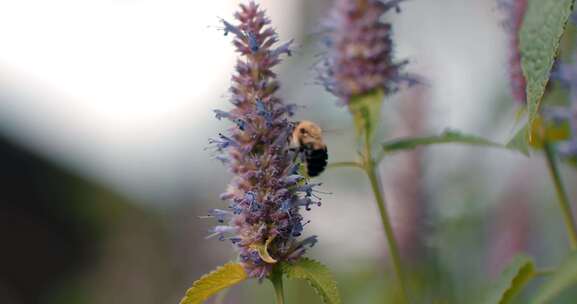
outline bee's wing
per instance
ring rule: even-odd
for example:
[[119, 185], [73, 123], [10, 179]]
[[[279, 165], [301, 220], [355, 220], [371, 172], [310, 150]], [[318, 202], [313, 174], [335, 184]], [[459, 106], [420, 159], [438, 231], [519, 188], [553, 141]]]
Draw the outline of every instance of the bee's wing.
[[338, 129], [323, 129], [323, 135], [327, 136], [328, 135], [343, 135], [346, 131], [347, 130], [340, 128], [336, 128]]

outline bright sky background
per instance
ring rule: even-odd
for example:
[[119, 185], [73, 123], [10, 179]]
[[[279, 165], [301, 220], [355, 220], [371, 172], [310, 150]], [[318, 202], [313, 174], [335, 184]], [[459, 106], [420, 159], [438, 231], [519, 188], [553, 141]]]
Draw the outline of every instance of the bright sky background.
[[[216, 162], [209, 166], [209, 155], [203, 149], [207, 137], [217, 133], [210, 128], [216, 124], [210, 110], [225, 104], [228, 84], [235, 57], [229, 38], [220, 33], [219, 17], [231, 19], [238, 1], [100, 0], [22, 0], [14, 1], [0, 0], [0, 129], [21, 143], [80, 173], [94, 178], [118, 190], [143, 197], [162, 198], [162, 193], [214, 181], [217, 172], [226, 172]], [[472, 130], [484, 119], [478, 115], [490, 106], [486, 99], [494, 99], [494, 82], [486, 81], [486, 75], [501, 75], [503, 56], [498, 24], [491, 1], [415, 0], [403, 4], [403, 14], [394, 16], [398, 54], [411, 60], [411, 68], [427, 77], [431, 90], [431, 110], [438, 128], [449, 126]], [[283, 40], [297, 36], [298, 43], [306, 1], [267, 1], [258, 1], [264, 6]], [[309, 84], [313, 78], [308, 70], [297, 77], [301, 82], [288, 85], [301, 91], [290, 92], [298, 102], [311, 99], [311, 92], [319, 89]]]
[[[47, 1], [20, 0], [0, 2], [0, 97], [5, 97], [0, 104], [0, 124], [21, 142], [80, 171], [131, 192], [150, 184], [146, 180], [161, 176], [163, 170], [172, 170], [185, 157], [174, 155], [186, 139], [195, 137], [195, 127], [205, 126], [213, 117], [210, 110], [223, 103], [235, 57], [230, 40], [220, 32], [219, 17], [231, 19], [237, 5], [237, 1], [100, 0], [96, 1], [62, 0]], [[289, 1], [261, 1], [274, 19], [279, 32], [286, 38], [294, 35], [289, 23], [299, 6]], [[200, 161], [193, 155], [199, 151], [191, 151], [190, 162]], [[173, 182], [159, 178], [158, 183]]]
[[[239, 1], [147, 0], [0, 0], [0, 130], [24, 145], [82, 175], [88, 176], [121, 192], [158, 205], [177, 198], [179, 191], [204, 191], [204, 201], [212, 201], [218, 195], [213, 188], [223, 189], [228, 179], [224, 168], [203, 150], [209, 136], [213, 136], [222, 125], [218, 126], [210, 110], [224, 106], [235, 57], [230, 40], [219, 31], [219, 17], [230, 19]], [[430, 91], [429, 108], [433, 132], [448, 126], [468, 131], [476, 131], [485, 120], [483, 116], [494, 103], [496, 92], [506, 87], [502, 36], [492, 1], [432, 0], [412, 0], [403, 5], [403, 14], [394, 16], [397, 54], [411, 60], [411, 69], [426, 77]], [[365, 193], [355, 192], [333, 198], [334, 205], [324, 204], [321, 212], [313, 211], [312, 217], [331, 217], [326, 220], [312, 220], [311, 229], [334, 234], [324, 240], [335, 255], [348, 255], [363, 249], [374, 255], [381, 238], [378, 220], [370, 206], [361, 213], [351, 201], [367, 198]], [[336, 109], [332, 100], [319, 99], [319, 88], [310, 84], [312, 77], [307, 66], [294, 66], [302, 59], [300, 49], [291, 60], [293, 81], [283, 84], [291, 100], [301, 103], [312, 101], [325, 103], [311, 107], [320, 115], [343, 114], [343, 120], [348, 121], [346, 111]], [[283, 41], [296, 36], [301, 45], [302, 14], [311, 12], [305, 6], [308, 0], [261, 0]], [[462, 165], [463, 153], [449, 156], [450, 151], [444, 149], [442, 154], [433, 154], [429, 160], [433, 168], [430, 175]], [[339, 247], [340, 236], [352, 231], [365, 237], [350, 240], [352, 246]], [[338, 215], [356, 213], [356, 224]], [[328, 184], [326, 191], [339, 191]], [[329, 141], [341, 139], [334, 135]]]

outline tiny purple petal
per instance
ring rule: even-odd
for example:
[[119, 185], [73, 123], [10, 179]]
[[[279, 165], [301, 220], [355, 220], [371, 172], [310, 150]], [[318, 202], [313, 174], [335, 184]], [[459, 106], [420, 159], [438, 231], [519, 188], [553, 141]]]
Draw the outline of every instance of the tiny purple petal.
[[219, 120], [221, 120], [223, 118], [230, 118], [230, 113], [228, 112], [216, 109], [217, 110], [213, 110], [215, 113], [215, 117]]
[[244, 36], [238, 27], [236, 27], [231, 24], [225, 20], [221, 20], [221, 21], [224, 25], [224, 33], [225, 37], [229, 32], [234, 34], [238, 37], [242, 37]]

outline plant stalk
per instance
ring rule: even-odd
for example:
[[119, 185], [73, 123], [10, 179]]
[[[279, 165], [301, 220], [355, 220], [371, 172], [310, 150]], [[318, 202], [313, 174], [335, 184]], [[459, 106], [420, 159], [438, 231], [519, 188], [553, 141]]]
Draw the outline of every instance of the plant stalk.
[[271, 277], [271, 281], [274, 287], [276, 298], [276, 304], [284, 304], [284, 295], [283, 282], [282, 273], [277, 274], [279, 275], [275, 275]]
[[393, 266], [400, 289], [403, 303], [410, 303], [409, 300], [404, 277], [399, 251], [391, 223], [384, 196], [384, 191], [382, 190], [380, 174], [378, 172], [378, 163], [376, 163], [372, 157], [372, 150], [370, 137], [367, 133], [365, 140], [364, 168], [370, 181], [371, 185], [380, 214], [389, 249], [390, 254]]
[[577, 249], [577, 226], [574, 219], [571, 208], [569, 200], [561, 178], [557, 164], [555, 159], [555, 155], [552, 147], [550, 143], [544, 142], [544, 147], [547, 163], [552, 180], [554, 184], [558, 199], [559, 204], [564, 217], [566, 227], [569, 238], [570, 246], [571, 250]]

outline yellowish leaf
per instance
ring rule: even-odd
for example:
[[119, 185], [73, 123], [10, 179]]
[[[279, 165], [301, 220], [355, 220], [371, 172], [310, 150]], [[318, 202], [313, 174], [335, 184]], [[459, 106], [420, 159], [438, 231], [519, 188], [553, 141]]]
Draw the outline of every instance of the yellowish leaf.
[[223, 289], [230, 287], [246, 279], [247, 275], [244, 269], [240, 263], [228, 263], [219, 267], [215, 270], [203, 276], [198, 280], [194, 282], [191, 288], [187, 290], [186, 294], [180, 302], [180, 304], [200, 304]]

